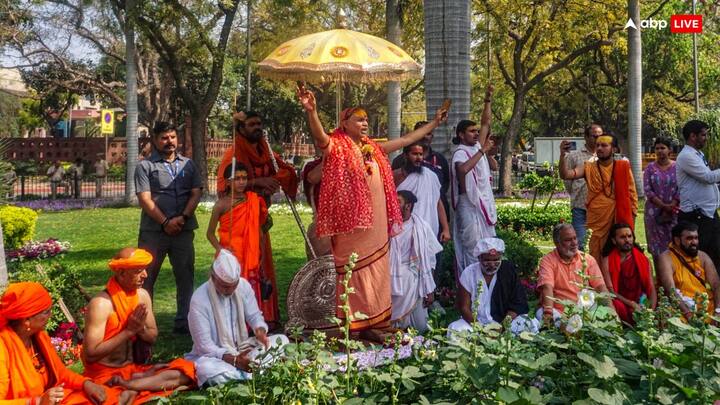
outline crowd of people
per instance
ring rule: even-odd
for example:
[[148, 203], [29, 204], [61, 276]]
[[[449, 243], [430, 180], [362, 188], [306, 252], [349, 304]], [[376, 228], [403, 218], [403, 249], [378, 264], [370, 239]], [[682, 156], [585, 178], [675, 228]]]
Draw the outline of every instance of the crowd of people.
[[[449, 324], [449, 334], [470, 332], [475, 324], [501, 323], [510, 316], [512, 329], [535, 331], [560, 319], [566, 302], [580, 302], [589, 294], [602, 294], [598, 302], [628, 326], [634, 325], [633, 312], [656, 307], [659, 287], [673, 297], [684, 317], [720, 313], [714, 304], [720, 300], [718, 218], [720, 170], [710, 170], [702, 152], [709, 125], [690, 120], [683, 129], [685, 145], [674, 163], [671, 159], [671, 142], [659, 137], [655, 142], [656, 160], [644, 170], [645, 224], [650, 261], [638, 244], [634, 231], [638, 208], [638, 195], [628, 160], [616, 158], [617, 140], [596, 123], [586, 128], [584, 148], [572, 152], [568, 143], [562, 141], [559, 170], [570, 194], [573, 221], [555, 225], [552, 235], [555, 248], [541, 259], [538, 272], [539, 309], [531, 315], [526, 290], [513, 263], [504, 258], [505, 242], [496, 236], [497, 214], [491, 176], [496, 167], [494, 138], [490, 135], [492, 87], [487, 88], [480, 124], [466, 119], [456, 124], [455, 148], [449, 160], [432, 149], [433, 130], [447, 119], [447, 109], [441, 107], [430, 122], [418, 122], [412, 133], [381, 143], [369, 137], [368, 114], [360, 107], [343, 110], [338, 128], [327, 134], [318, 116], [314, 93], [302, 87], [297, 89], [319, 156], [301, 171], [304, 190], [315, 215], [307, 233], [316, 255], [332, 255], [336, 273], [337, 318], [348, 326], [354, 338], [380, 343], [400, 328], [428, 329], [428, 308], [433, 302], [438, 257], [447, 241], [454, 241], [458, 320]], [[38, 283], [12, 283], [0, 300], [0, 400], [14, 400], [18, 403], [138, 403], [179, 390], [252, 378], [253, 365], [273, 359], [265, 352], [288, 343], [287, 337], [273, 333], [281, 328], [270, 232], [272, 218], [268, 213], [272, 195], [280, 191], [294, 199], [299, 180], [294, 169], [273, 152], [263, 134], [263, 117], [254, 111], [236, 115], [234, 145], [226, 151], [218, 170], [218, 197], [205, 235], [216, 253], [206, 282], [195, 290], [195, 230], [200, 226], [194, 213], [203, 192], [200, 174], [192, 160], [177, 153], [177, 128], [161, 122], [154, 129], [152, 155], [140, 162], [134, 177], [142, 213], [137, 247], [121, 249], [108, 263], [111, 274], [104, 289], [91, 300], [85, 317], [82, 376], [67, 370], [53, 350], [45, 331], [52, 303], [48, 292]], [[177, 299], [173, 333], [190, 335], [194, 344], [185, 357], [161, 364], [149, 364], [151, 349], [159, 334], [153, 311], [154, 285], [167, 255], [174, 274]], [[345, 318], [344, 299], [360, 317]], [[582, 251], [588, 228], [591, 232], [588, 253]], [[350, 261], [354, 264], [349, 282], [345, 282]], [[388, 154], [403, 151], [391, 164]]]

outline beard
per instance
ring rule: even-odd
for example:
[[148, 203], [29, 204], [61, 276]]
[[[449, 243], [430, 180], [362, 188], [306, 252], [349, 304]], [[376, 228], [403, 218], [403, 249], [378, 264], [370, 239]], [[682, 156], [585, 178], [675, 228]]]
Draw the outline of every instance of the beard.
[[422, 172], [423, 168], [422, 164], [418, 166], [409, 161], [407, 161], [404, 168], [404, 171], [408, 174], [418, 173], [418, 174]]
[[618, 249], [622, 252], [626, 252], [624, 253], [631, 252], [633, 249], [633, 244], [629, 243], [625, 244], [618, 245]]
[[699, 248], [695, 245], [690, 245], [686, 246], [681, 244], [681, 247], [682, 251], [690, 257], [696, 257], [698, 254]]

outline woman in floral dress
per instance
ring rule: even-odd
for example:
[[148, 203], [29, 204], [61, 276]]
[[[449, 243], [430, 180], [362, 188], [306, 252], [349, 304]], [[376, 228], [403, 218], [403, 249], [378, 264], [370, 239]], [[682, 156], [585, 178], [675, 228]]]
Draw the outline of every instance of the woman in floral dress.
[[657, 257], [666, 250], [671, 239], [671, 229], [677, 222], [677, 216], [679, 204], [679, 197], [676, 176], [675, 162], [670, 160], [671, 142], [669, 138], [657, 138], [654, 145], [656, 160], [648, 165], [644, 173], [644, 189], [646, 197], [645, 214], [645, 230], [648, 249], [652, 255], [657, 269]]

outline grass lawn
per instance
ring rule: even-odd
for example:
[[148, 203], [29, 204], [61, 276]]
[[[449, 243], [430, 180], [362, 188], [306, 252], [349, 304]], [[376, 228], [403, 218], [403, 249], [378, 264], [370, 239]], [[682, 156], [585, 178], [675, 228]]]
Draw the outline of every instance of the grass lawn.
[[[54, 213], [45, 211], [38, 217], [35, 239], [42, 240], [52, 237], [71, 243], [71, 248], [63, 260], [66, 265], [75, 267], [79, 272], [84, 287], [93, 294], [102, 290], [110, 274], [107, 265], [108, 260], [123, 247], [137, 245], [140, 208], [108, 208], [81, 210]], [[273, 215], [274, 225], [270, 232], [273, 246], [281, 315], [286, 317], [285, 300], [288, 287], [293, 275], [306, 261], [302, 237], [292, 215], [277, 215]], [[166, 258], [155, 288], [154, 310], [160, 332], [158, 343], [154, 348], [154, 355], [157, 359], [164, 360], [180, 356], [191, 349], [192, 343], [189, 336], [179, 336], [172, 334], [173, 320], [175, 313], [175, 283], [169, 262]], [[195, 233], [195, 281], [196, 287], [207, 280], [214, 251], [205, 237], [209, 213], [198, 212], [200, 227]], [[303, 219], [305, 225], [309, 225], [310, 217], [305, 215]]]
[[[42, 240], [50, 237], [71, 242], [71, 248], [63, 260], [66, 265], [75, 267], [79, 271], [84, 285], [92, 294], [102, 290], [110, 274], [107, 265], [108, 260], [122, 247], [136, 246], [140, 213], [140, 208], [108, 208], [80, 210], [59, 213], [43, 212], [38, 219], [35, 239]], [[279, 295], [281, 316], [286, 320], [285, 300], [288, 287], [293, 275], [306, 262], [303, 239], [291, 214], [273, 214], [274, 225], [271, 231], [271, 236]], [[189, 336], [176, 336], [171, 333], [175, 311], [175, 288], [173, 275], [167, 259], [161, 271], [156, 288], [154, 309], [160, 331], [159, 344], [155, 344], [155, 357], [161, 361], [182, 355], [190, 350], [192, 343]], [[200, 227], [195, 234], [196, 270], [195, 279], [196, 287], [207, 280], [209, 268], [214, 252], [204, 236], [209, 218], [209, 212], [198, 212]], [[641, 212], [638, 217], [636, 233], [640, 243], [645, 244], [644, 220]], [[538, 240], [534, 242], [545, 253], [553, 248], [552, 240]], [[309, 215], [303, 215], [304, 225], [308, 225], [310, 221]]]

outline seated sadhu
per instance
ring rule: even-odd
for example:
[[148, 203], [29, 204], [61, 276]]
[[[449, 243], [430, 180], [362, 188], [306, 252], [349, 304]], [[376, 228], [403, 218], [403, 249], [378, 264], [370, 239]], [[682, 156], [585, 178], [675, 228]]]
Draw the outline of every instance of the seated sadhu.
[[696, 311], [696, 307], [701, 303], [700, 296], [705, 294], [707, 298], [705, 304], [708, 315], [720, 316], [720, 308], [715, 306], [720, 302], [720, 278], [712, 261], [708, 254], [698, 249], [699, 243], [698, 225], [688, 222], [680, 222], [671, 229], [672, 240], [669, 244], [668, 250], [660, 255], [658, 265], [658, 280], [668, 295], [673, 294], [678, 298], [678, 304], [683, 315], [687, 319], [691, 318]]
[[607, 289], [616, 296], [612, 302], [617, 313], [621, 320], [630, 325], [636, 324], [633, 317], [634, 312], [639, 310], [643, 307], [654, 309], [657, 302], [657, 297], [649, 261], [640, 247], [635, 241], [635, 235], [629, 224], [619, 223], [613, 225], [610, 229], [608, 239], [602, 253], [600, 267]]
[[502, 239], [491, 237], [478, 240], [472, 255], [478, 258], [478, 262], [471, 264], [462, 271], [460, 278], [458, 292], [458, 300], [461, 318], [449, 324], [447, 332], [457, 332], [472, 331], [472, 324], [476, 322], [485, 325], [494, 323], [501, 324], [507, 316], [512, 319], [512, 330], [518, 330], [522, 329], [535, 330], [539, 327], [538, 321], [527, 317], [529, 309], [525, 290], [520, 281], [515, 265], [502, 257], [505, 250], [505, 245]]
[[78, 374], [67, 369], [57, 354], [45, 329], [51, 314], [52, 300], [48, 292], [37, 282], [21, 282], [10, 284], [0, 300], [0, 404], [81, 404], [92, 403], [96, 404], [109, 403], [107, 389]]
[[[185, 357], [196, 364], [198, 385], [217, 385], [232, 381], [252, 378], [252, 365], [267, 364], [272, 360], [270, 355], [265, 356], [261, 353], [272, 347], [281, 347], [289, 342], [285, 335], [267, 335], [268, 327], [259, 308], [255, 294], [249, 281], [241, 277], [241, 267], [236, 257], [229, 250], [221, 249], [212, 266], [209, 280], [195, 291], [191, 300], [188, 318], [190, 331], [193, 339], [193, 349]], [[248, 325], [255, 336], [249, 336]]]
[[139, 345], [152, 345], [157, 339], [158, 331], [152, 308], [152, 302], [148, 292], [141, 287], [147, 276], [146, 268], [152, 261], [152, 254], [142, 249], [124, 248], [108, 263], [113, 273], [104, 290], [95, 296], [89, 303], [85, 324], [85, 334], [82, 357], [85, 368], [84, 375], [93, 379], [94, 382], [121, 386], [127, 390], [120, 402], [141, 402], [153, 397], [170, 395], [173, 390], [184, 387], [194, 386], [195, 373], [193, 364], [183, 359], [178, 359], [166, 364], [151, 365], [143, 364], [147, 359], [134, 358], [143, 350], [132, 350]]

